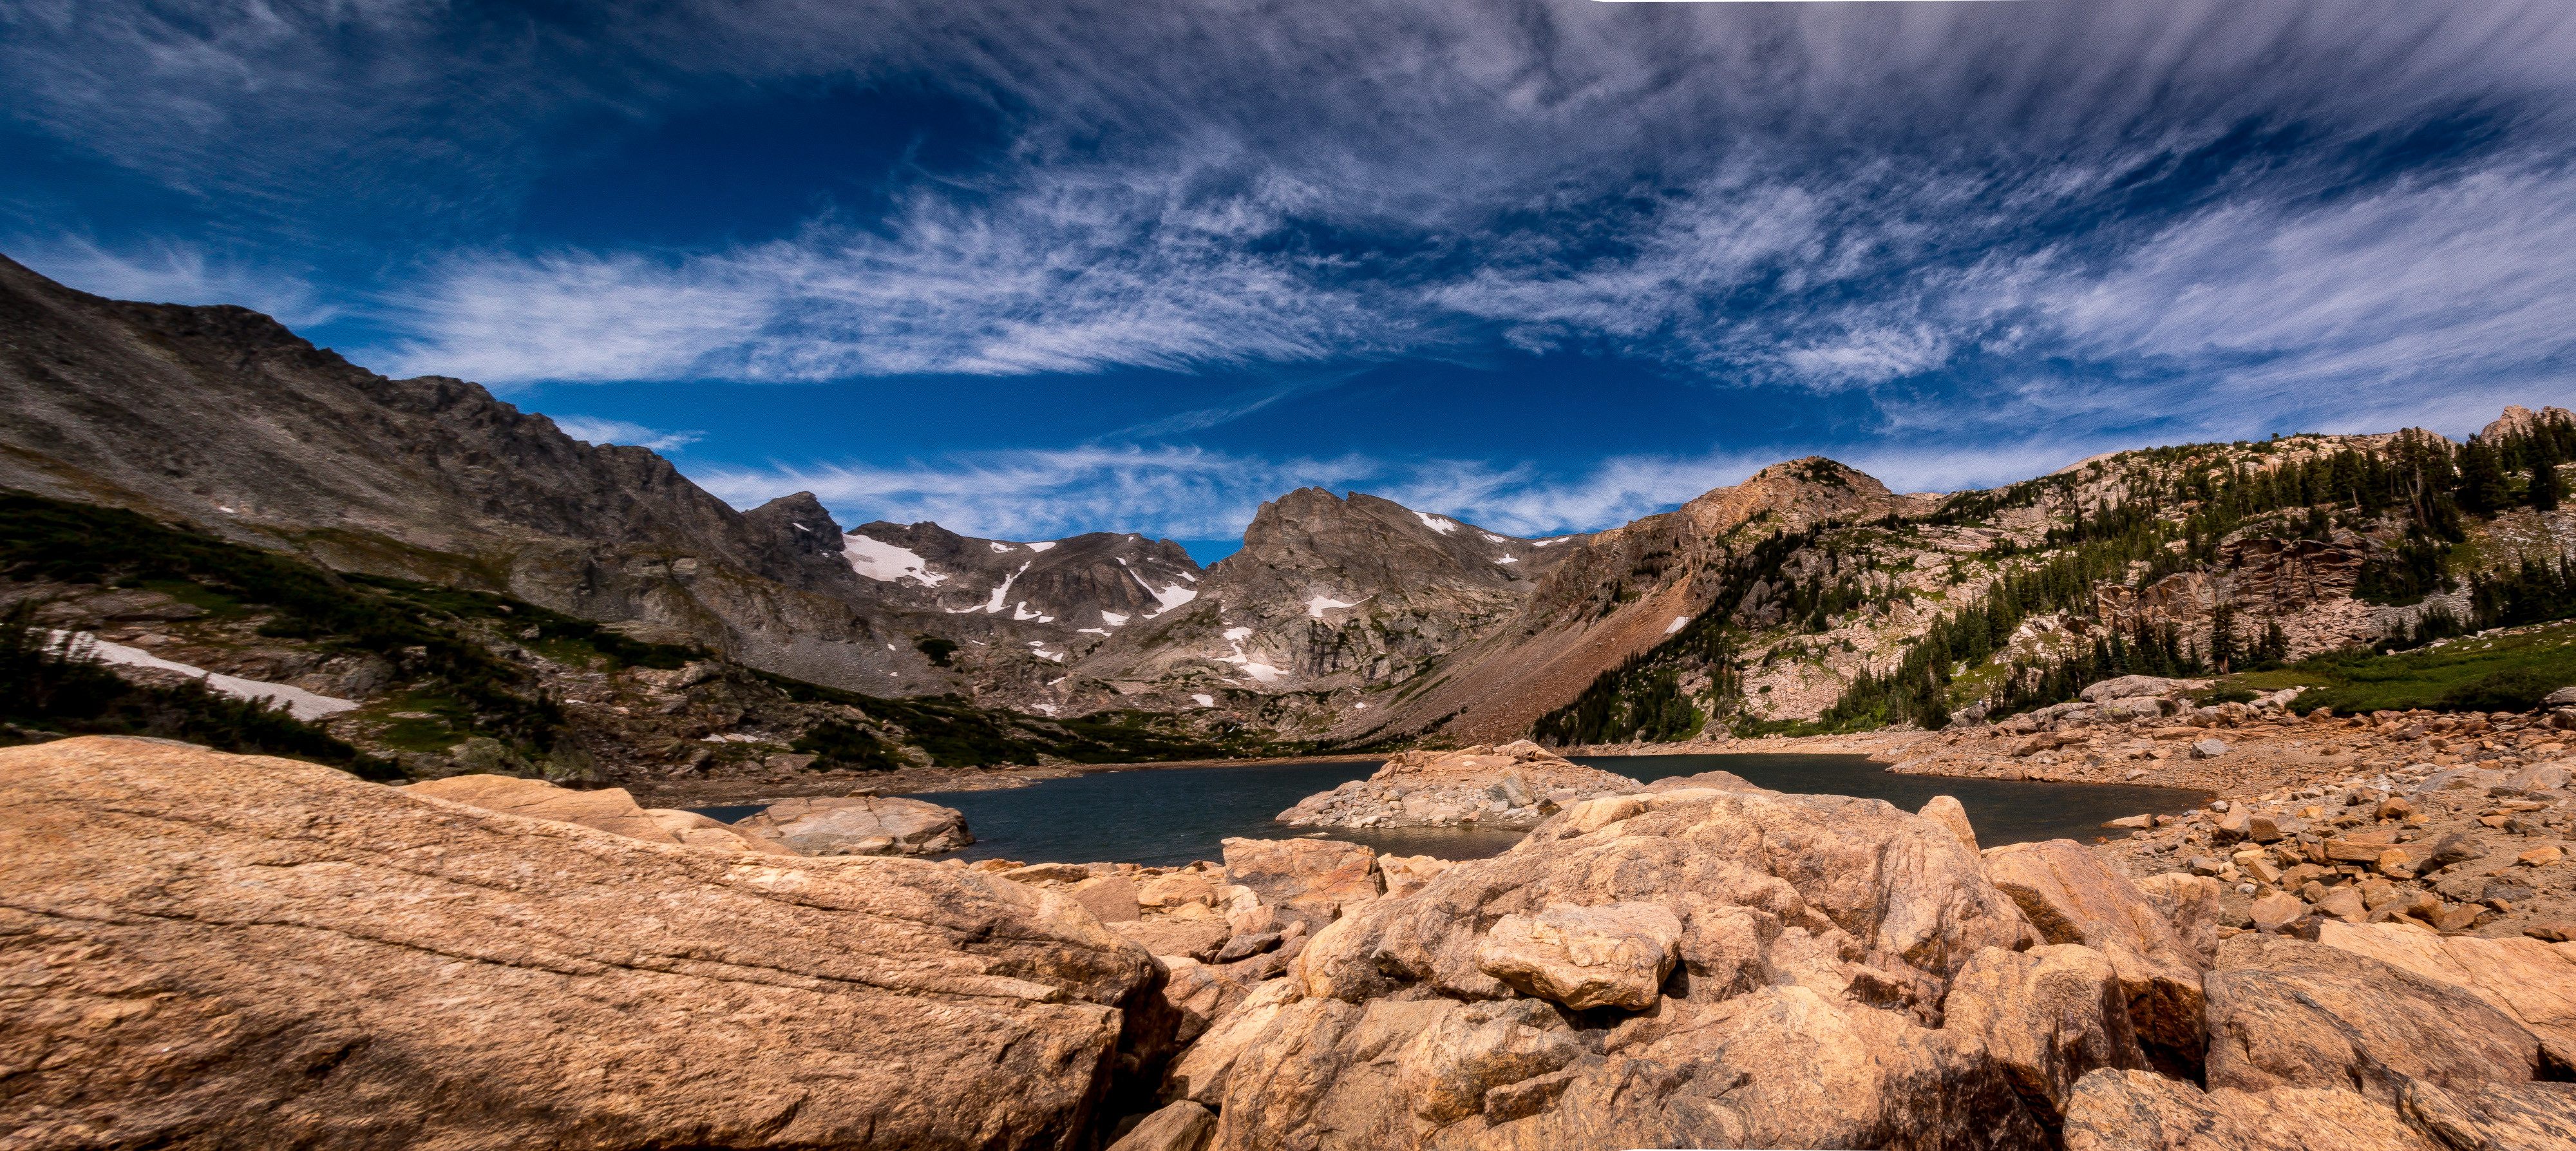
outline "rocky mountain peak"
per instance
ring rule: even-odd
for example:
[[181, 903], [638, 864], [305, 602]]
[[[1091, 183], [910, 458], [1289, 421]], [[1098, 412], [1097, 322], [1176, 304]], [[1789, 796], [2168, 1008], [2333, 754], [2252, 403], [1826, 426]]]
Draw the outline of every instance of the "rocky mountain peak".
[[2538, 413], [2519, 405], [2512, 405], [2505, 408], [2498, 419], [2487, 424], [2478, 434], [2478, 439], [2491, 442], [2507, 436], [2530, 434], [2546, 423], [2576, 423], [2576, 414], [2554, 406], [2544, 406]]
[[1917, 511], [1924, 501], [1896, 495], [1875, 477], [1820, 455], [1765, 466], [1739, 485], [1714, 489], [1684, 504], [1678, 513], [1708, 535], [1722, 534], [1769, 512], [1782, 528], [1794, 530], [1820, 520], [1870, 517], [1894, 511]]

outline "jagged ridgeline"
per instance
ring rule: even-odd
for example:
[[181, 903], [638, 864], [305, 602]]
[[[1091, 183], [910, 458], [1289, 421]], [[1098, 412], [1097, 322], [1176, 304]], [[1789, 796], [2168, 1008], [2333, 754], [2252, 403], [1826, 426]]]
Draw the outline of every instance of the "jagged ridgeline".
[[[58, 734], [130, 734], [177, 738], [235, 752], [279, 755], [342, 766], [373, 778], [403, 779], [406, 757], [489, 740], [489, 766], [570, 781], [605, 782], [597, 763], [656, 762], [704, 745], [655, 746], [640, 729], [648, 722], [684, 726], [692, 716], [630, 717], [615, 709], [568, 709], [555, 689], [568, 682], [646, 673], [696, 677], [688, 709], [736, 721], [767, 706], [818, 768], [882, 770], [924, 762], [953, 767], [1042, 761], [1125, 762], [1259, 753], [1268, 747], [1256, 740], [1164, 731], [1154, 715], [1118, 711], [1058, 720], [981, 707], [954, 695], [889, 700], [745, 667], [696, 646], [648, 642], [502, 594], [326, 569], [293, 555], [245, 546], [126, 511], [0, 490], [0, 567], [10, 604], [0, 629], [0, 744]], [[364, 707], [320, 722], [299, 721], [280, 708], [217, 694], [194, 682], [137, 683], [106, 670], [60, 631], [115, 612], [122, 601], [153, 601], [164, 617], [184, 619], [208, 651], [228, 639], [245, 657], [279, 659], [313, 674], [331, 672]]]
[[[1533, 734], [1551, 744], [1683, 740], [1717, 723], [1738, 734], [1864, 730], [1894, 723], [1940, 728], [1957, 716], [1994, 717], [2074, 698], [2086, 685], [2122, 675], [2195, 676], [2297, 667], [2314, 683], [2345, 684], [2364, 660], [2480, 630], [2576, 617], [2576, 581], [2552, 526], [2564, 490], [2560, 467], [2576, 456], [2576, 425], [2558, 411], [2507, 418], [2462, 446], [2421, 430], [2371, 436], [2300, 435], [2255, 442], [2194, 444], [2118, 453], [2044, 478], [1951, 496], [1929, 514], [1770, 531], [1734, 548], [1710, 605], [1668, 639], [1600, 675], [1575, 701], [1540, 718]], [[1776, 703], [1775, 688], [1814, 682], [1833, 694], [1803, 709]]]

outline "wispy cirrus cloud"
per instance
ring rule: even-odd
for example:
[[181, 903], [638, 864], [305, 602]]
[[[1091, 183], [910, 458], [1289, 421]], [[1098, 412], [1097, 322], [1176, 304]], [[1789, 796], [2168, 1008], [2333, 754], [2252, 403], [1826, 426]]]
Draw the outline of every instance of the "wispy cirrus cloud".
[[8, 248], [20, 261], [56, 279], [76, 284], [95, 294], [151, 302], [199, 305], [234, 304], [264, 312], [291, 326], [322, 324], [343, 313], [346, 305], [326, 298], [309, 280], [245, 260], [212, 255], [201, 245], [165, 240], [113, 250], [85, 237], [57, 236], [12, 240]]
[[[436, 372], [493, 381], [869, 381], [894, 376], [1082, 375], [1131, 368], [1323, 379], [1352, 365], [1545, 353], [1619, 359], [1726, 392], [1837, 410], [1835, 438], [1798, 444], [1769, 429], [1733, 429], [1715, 451], [1509, 461], [1429, 429], [1405, 458], [1201, 451], [1185, 441], [1310, 396], [1303, 383], [1251, 390], [1017, 452], [735, 469], [741, 489], [834, 485], [871, 514], [1013, 519], [1020, 533], [1131, 520], [1142, 499], [1173, 501], [1167, 532], [1231, 531], [1259, 500], [1302, 482], [1352, 484], [1519, 532], [1601, 527], [1806, 450], [1832, 451], [1904, 488], [1991, 482], [2137, 441], [2424, 423], [2464, 431], [2503, 403], [2575, 400], [2576, 172], [2576, 12], [2561, 4], [2196, 0], [2058, 5], [1626, 6], [1575, 0], [1445, 0], [1276, 6], [680, 0], [615, 19], [429, 3], [271, 0], [185, 9], [138, 0], [34, 0], [0, 11], [0, 89], [13, 120], [302, 243], [327, 235], [384, 271], [350, 294], [383, 338], [357, 355], [400, 374]], [[991, 150], [955, 171], [912, 169], [763, 240], [569, 240], [522, 228], [517, 211], [551, 165], [612, 150], [687, 109], [820, 87], [921, 90], [994, 124]], [[54, 262], [76, 285], [128, 295], [261, 288], [133, 256]], [[994, 512], [993, 493], [1023, 493], [1035, 510]], [[380, 218], [416, 222], [381, 252]]]
[[677, 451], [704, 438], [704, 432], [689, 430], [662, 430], [627, 421], [578, 415], [561, 415], [551, 417], [560, 430], [573, 438], [594, 444], [612, 444], [638, 446], [659, 452]]
[[[1303, 486], [1362, 491], [1515, 535], [1534, 537], [1597, 530], [1667, 510], [1711, 489], [1741, 482], [1762, 466], [1817, 452], [1791, 444], [1701, 455], [1617, 455], [1568, 474], [1535, 464], [1446, 459], [1390, 460], [1355, 454], [1326, 459], [1276, 458], [1195, 448], [1086, 448], [958, 454], [886, 464], [691, 466], [690, 477], [736, 506], [749, 507], [790, 492], [810, 491], [852, 524], [874, 519], [905, 523], [932, 520], [963, 534], [1000, 539], [1045, 539], [1094, 530], [1132, 531], [1185, 540], [1238, 536], [1262, 503]], [[1944, 491], [2047, 471], [2076, 459], [2050, 443], [2026, 443], [1969, 450], [1932, 446], [1876, 449], [1838, 456], [1901, 490]]]

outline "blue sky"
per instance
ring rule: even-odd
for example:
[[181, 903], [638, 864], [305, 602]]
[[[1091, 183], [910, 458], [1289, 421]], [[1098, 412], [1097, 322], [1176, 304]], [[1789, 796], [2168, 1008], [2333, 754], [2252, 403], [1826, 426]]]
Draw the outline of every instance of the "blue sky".
[[764, 0], [599, 6], [364, 0], [240, 3], [14, 0], [0, 20], [0, 250], [72, 285], [119, 297], [257, 306], [377, 371], [469, 377], [591, 439], [649, 444], [737, 504], [810, 487], [847, 521], [924, 519], [1004, 539], [1123, 529], [1203, 542], [1235, 535], [1258, 502], [1305, 483], [1369, 491], [1525, 535], [1613, 526], [1797, 454], [1833, 454], [1909, 491], [1995, 484], [2115, 447], [2288, 431], [2473, 430], [2504, 404], [2576, 401], [2576, 16], [2564, 3], [1595, 4], [1586, 2], [816, 3]]

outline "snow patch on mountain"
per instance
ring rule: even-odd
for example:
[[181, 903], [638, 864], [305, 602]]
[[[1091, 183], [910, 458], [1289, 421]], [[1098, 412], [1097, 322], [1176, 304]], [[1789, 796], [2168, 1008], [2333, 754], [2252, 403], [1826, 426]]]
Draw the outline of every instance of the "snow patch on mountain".
[[999, 553], [1006, 553], [1013, 550], [1013, 545], [1003, 542], [993, 541], [988, 544], [992, 551]]
[[1481, 537], [1488, 543], [1500, 545], [1506, 545], [1512, 541], [1508, 538], [1487, 532], [1480, 532]]
[[100, 640], [89, 632], [68, 636], [61, 631], [50, 632], [51, 642], [58, 644], [70, 642], [106, 663], [174, 671], [201, 680], [208, 689], [216, 693], [237, 698], [285, 704], [294, 719], [309, 721], [362, 706], [355, 701], [325, 696], [292, 686], [214, 673], [198, 667], [158, 657], [142, 650]]
[[859, 534], [844, 535], [845, 555], [854, 571], [861, 576], [881, 582], [893, 582], [909, 577], [927, 587], [934, 587], [948, 578], [946, 574], [930, 573], [923, 558], [912, 551]]
[[980, 610], [990, 614], [998, 614], [1005, 605], [1005, 598], [1012, 584], [1020, 574], [1025, 574], [1033, 560], [1024, 563], [1003, 581], [1000, 586], [994, 589], [989, 600], [983, 604], [960, 609], [948, 609], [950, 614], [963, 614]]
[[1127, 615], [1102, 610], [1100, 614], [1104, 622], [1111, 627], [1123, 626], [1131, 618]]
[[1677, 616], [1665, 630], [1664, 634], [1669, 635], [1676, 633], [1688, 624], [1689, 616]]
[[1215, 701], [1211, 695], [1203, 694], [1194, 694], [1189, 697], [1201, 707], [1212, 707]]
[[1035, 552], [1043, 552], [1057, 546], [1056, 541], [1040, 541], [1024, 544], [1031, 550]]
[[1372, 597], [1364, 596], [1362, 601], [1347, 602], [1336, 600], [1322, 595], [1318, 595], [1306, 601], [1307, 613], [1311, 618], [1321, 619], [1326, 609], [1354, 607]]
[[1414, 512], [1424, 525], [1437, 533], [1445, 535], [1455, 530], [1459, 526], [1456, 522], [1442, 517], [1438, 517], [1424, 512]]
[[1519, 562], [1517, 557], [1509, 555], [1505, 555], [1500, 557], [1493, 561], [1497, 564], [1509, 564]]
[[[1192, 589], [1173, 584], [1158, 590], [1131, 569], [1131, 576], [1136, 579], [1139, 585], [1156, 598], [1160, 606], [1149, 618], [1156, 617], [1195, 599], [1198, 593]], [[1122, 565], [1126, 562], [1120, 559]]]

